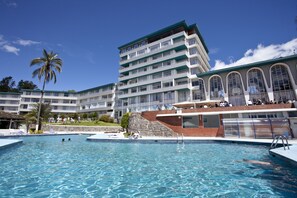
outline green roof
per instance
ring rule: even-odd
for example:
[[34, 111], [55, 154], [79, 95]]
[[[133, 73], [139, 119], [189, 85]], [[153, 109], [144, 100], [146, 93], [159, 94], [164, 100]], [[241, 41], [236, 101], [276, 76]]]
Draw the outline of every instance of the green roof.
[[21, 95], [21, 93], [17, 92], [0, 92], [1, 95]]
[[130, 46], [134, 44], [143, 40], [147, 40], [148, 39], [164, 33], [174, 29], [178, 27], [183, 27], [187, 30], [194, 28], [197, 33], [197, 34], [201, 41], [207, 53], [208, 53], [208, 48], [207, 48], [203, 38], [201, 34], [196, 25], [197, 24], [193, 24], [188, 26], [185, 21], [186, 20], [184, 20], [164, 28], [150, 34], [144, 36], [135, 40], [125, 44], [117, 48], [119, 49]]
[[95, 90], [106, 87], [113, 86], [116, 84], [114, 83], [110, 83], [108, 84], [99, 86], [92, 88], [91, 88], [77, 92], [75, 93], [80, 93], [87, 92]]
[[[75, 92], [62, 91], [50, 90], [44, 90], [45, 93], [50, 93], [48, 92], [55, 93], [77, 93]], [[31, 89], [23, 89], [20, 91], [25, 91], [36, 92], [40, 92], [43, 90], [37, 89], [33, 89], [35, 90]]]
[[197, 73], [197, 77], [209, 76], [212, 75], [221, 73], [234, 71], [242, 69], [246, 69], [254, 67], [260, 67], [269, 64], [273, 64], [282, 61], [287, 61], [295, 59], [297, 59], [297, 55], [293, 55], [289, 56], [283, 57], [272, 59], [271, 59], [263, 61], [256, 62], [248, 64], [241, 65], [224, 68], [223, 69], [213, 70], [211, 71], [198, 74]]

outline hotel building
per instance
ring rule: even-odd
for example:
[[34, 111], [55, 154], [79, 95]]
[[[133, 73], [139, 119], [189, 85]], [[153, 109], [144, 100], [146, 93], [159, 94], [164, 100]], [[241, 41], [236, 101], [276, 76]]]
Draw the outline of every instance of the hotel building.
[[[115, 94], [116, 90], [116, 83], [112, 83], [88, 89], [77, 92], [57, 91], [53, 91], [45, 90], [43, 100], [44, 103], [50, 103], [52, 110], [52, 112], [58, 114], [81, 113], [92, 113], [96, 112], [99, 116], [102, 115], [108, 115], [114, 117]], [[0, 92], [0, 110], [11, 113], [20, 114], [25, 114], [32, 110], [35, 104], [39, 103], [41, 95], [41, 90], [22, 90], [20, 93]]]
[[196, 25], [187, 25], [184, 20], [175, 24], [137, 39], [119, 47], [120, 53], [120, 64], [118, 84], [118, 93], [117, 110], [119, 117], [127, 112], [136, 112], [149, 111], [161, 109], [172, 109], [172, 104], [179, 102], [187, 101], [193, 98], [200, 98], [199, 94], [192, 86], [191, 80], [195, 78], [197, 74], [203, 73], [209, 71], [210, 67], [209, 63], [208, 50], [202, 37]]

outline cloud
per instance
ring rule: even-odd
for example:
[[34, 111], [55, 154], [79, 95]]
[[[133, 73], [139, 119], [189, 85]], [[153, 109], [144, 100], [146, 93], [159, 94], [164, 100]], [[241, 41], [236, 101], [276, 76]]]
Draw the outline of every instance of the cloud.
[[14, 53], [14, 54], [18, 55], [18, 52], [21, 50], [13, 46], [8, 44], [5, 44], [2, 46], [1, 47], [2, 50], [10, 53]]
[[214, 54], [218, 53], [219, 49], [217, 48], [212, 48], [210, 49], [209, 50], [209, 54]]
[[18, 40], [13, 43], [15, 43], [19, 45], [25, 46], [29, 46], [34, 45], [42, 43], [40, 42], [29, 40], [18, 39]]
[[0, 3], [1, 5], [1, 2], [8, 7], [16, 8], [17, 7], [17, 3], [15, 1], [11, 0], [2, 0]]
[[241, 65], [247, 64], [260, 61], [271, 59], [288, 56], [294, 54], [295, 52], [297, 53], [297, 42], [297, 38], [296, 38], [282, 44], [273, 44], [266, 46], [260, 44], [255, 48], [257, 49], [249, 49], [244, 53], [243, 57], [237, 60], [230, 59], [231, 55], [229, 58], [229, 63], [225, 63], [224, 61], [220, 60], [215, 60], [215, 65], [212, 70], [222, 69], [223, 68]]

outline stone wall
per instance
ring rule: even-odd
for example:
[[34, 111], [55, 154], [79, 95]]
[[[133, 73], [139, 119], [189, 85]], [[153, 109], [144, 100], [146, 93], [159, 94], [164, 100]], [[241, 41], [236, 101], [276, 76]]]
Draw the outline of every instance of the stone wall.
[[129, 118], [129, 126], [128, 128], [130, 132], [139, 132], [141, 136], [160, 136], [167, 137], [176, 136], [176, 133], [172, 130], [166, 126], [157, 121], [150, 121], [142, 117], [140, 113], [132, 113]]
[[42, 131], [65, 132], [119, 132], [122, 128], [119, 126], [80, 126], [62, 125], [43, 125]]

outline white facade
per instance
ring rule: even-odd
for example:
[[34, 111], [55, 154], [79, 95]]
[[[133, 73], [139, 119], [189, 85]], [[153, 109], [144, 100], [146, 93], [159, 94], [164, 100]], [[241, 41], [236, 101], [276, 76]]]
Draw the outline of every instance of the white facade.
[[[45, 91], [43, 99], [44, 104], [45, 103], [50, 103], [52, 108], [52, 112], [55, 113], [74, 113], [76, 112], [77, 98], [75, 94], [75, 93], [64, 92], [60, 91]], [[21, 95], [20, 106], [20, 110], [19, 108], [20, 113], [25, 113], [31, 111], [33, 107], [33, 105], [39, 102], [41, 95], [41, 91], [39, 90], [23, 90]]]
[[93, 88], [86, 90], [81, 91], [76, 93], [77, 99], [77, 113], [83, 113], [96, 112], [100, 115], [110, 115], [108, 116], [114, 117], [115, 95], [116, 89], [116, 85], [114, 84], [108, 84], [110, 85], [106, 85]]
[[210, 67], [206, 47], [196, 25], [188, 26], [184, 22], [180, 22], [125, 45], [120, 47], [120, 64], [118, 89], [119, 89], [117, 109], [122, 114], [128, 111], [137, 112], [161, 109], [171, 109], [173, 103], [186, 101], [192, 97], [192, 90], [191, 79], [196, 78], [196, 74], [209, 71]]
[[[50, 91], [46, 90], [44, 94], [43, 101], [44, 103], [48, 103], [51, 105], [53, 113], [61, 114], [74, 113], [91, 113], [96, 112], [100, 115], [108, 115], [114, 118], [114, 113], [116, 85], [115, 83], [105, 85], [77, 92], [54, 91]], [[39, 102], [41, 95], [41, 90], [22, 90], [21, 93], [0, 92], [0, 110], [7, 112], [18, 114], [23, 114], [31, 111], [35, 104]]]
[[19, 93], [1, 92], [0, 93], [0, 110], [11, 113], [18, 113], [19, 111], [20, 101], [21, 95]]

